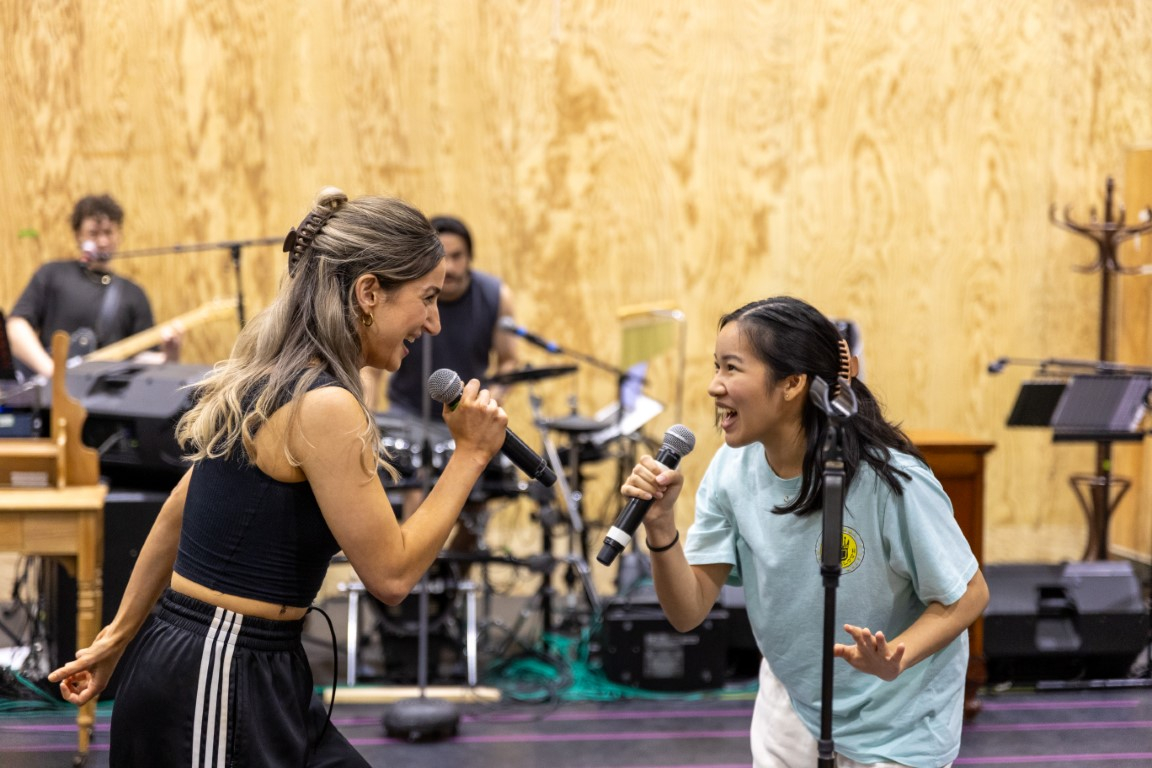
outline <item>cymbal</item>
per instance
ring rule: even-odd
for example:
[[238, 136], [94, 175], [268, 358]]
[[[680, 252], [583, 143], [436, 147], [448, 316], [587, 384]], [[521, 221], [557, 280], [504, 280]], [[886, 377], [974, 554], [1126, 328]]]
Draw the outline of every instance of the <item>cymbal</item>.
[[568, 374], [575, 372], [577, 367], [573, 365], [565, 366], [542, 366], [538, 367], [528, 366], [515, 370], [493, 375], [486, 380], [486, 385], [510, 385], [520, 383], [537, 381]]
[[577, 433], [594, 432], [604, 428], [605, 424], [597, 420], [574, 414], [568, 416], [542, 420], [542, 424], [546, 427], [560, 432]]

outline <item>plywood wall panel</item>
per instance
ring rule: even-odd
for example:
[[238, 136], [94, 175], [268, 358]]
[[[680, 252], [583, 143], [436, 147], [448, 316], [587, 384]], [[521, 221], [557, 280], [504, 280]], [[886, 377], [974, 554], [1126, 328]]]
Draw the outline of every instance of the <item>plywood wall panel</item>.
[[[789, 292], [861, 325], [867, 378], [896, 419], [912, 427], [954, 429], [998, 443], [988, 462], [987, 545], [991, 559], [1079, 556], [1083, 521], [1066, 476], [1092, 467], [1090, 449], [1053, 445], [1042, 430], [1008, 430], [1002, 426], [1026, 367], [991, 376], [985, 366], [994, 357], [1093, 357], [1098, 284], [1072, 268], [1093, 258], [1089, 244], [1047, 222], [1049, 204], [1070, 205], [1079, 217], [1101, 204], [1104, 178], [1121, 175], [1126, 147], [1152, 137], [1152, 52], [1145, 43], [1152, 10], [1140, 0], [856, 3], [845, 1], [728, 0], [718, 3], [493, 1], [339, 2], [75, 0], [59, 3], [23, 1], [0, 5], [0, 91], [10, 115], [1, 127], [0, 304], [8, 309], [36, 266], [73, 248], [66, 222], [74, 198], [88, 191], [112, 191], [127, 207], [124, 249], [282, 238], [325, 184], [404, 197], [429, 213], [458, 213], [474, 228], [478, 267], [504, 275], [515, 288], [520, 322], [570, 348], [615, 364], [620, 355], [620, 307], [670, 301], [687, 313], [684, 421], [699, 433], [699, 448], [683, 465], [694, 482], [718, 443], [706, 395], [716, 320], [721, 313], [761, 296]], [[147, 287], [160, 319], [237, 290], [233, 259], [226, 248], [123, 260], [120, 268]], [[565, 413], [570, 396], [586, 414], [615, 398], [615, 377], [584, 364], [577, 375], [540, 386], [546, 412]], [[268, 305], [285, 264], [278, 245], [254, 244], [241, 248], [241, 285], [249, 315]], [[228, 354], [237, 324], [221, 321], [189, 333], [186, 359], [209, 363]], [[508, 406], [520, 424], [528, 418], [527, 391], [513, 391]], [[523, 357], [536, 363], [564, 362], [526, 346]], [[657, 439], [670, 422], [671, 410], [649, 426]], [[592, 469], [610, 488], [613, 467]], [[1147, 294], [1125, 299], [1146, 313]]]

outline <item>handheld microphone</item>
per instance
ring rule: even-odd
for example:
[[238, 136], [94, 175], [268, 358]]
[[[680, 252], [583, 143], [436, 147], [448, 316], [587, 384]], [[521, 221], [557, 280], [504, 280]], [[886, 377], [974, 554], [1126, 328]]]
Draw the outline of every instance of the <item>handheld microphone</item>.
[[563, 353], [562, 348], [554, 342], [547, 340], [516, 324], [514, 318], [507, 316], [502, 316], [499, 322], [499, 328], [504, 331], [515, 334], [553, 354]]
[[[613, 561], [631, 541], [636, 530], [654, 501], [650, 499], [632, 498], [621, 512], [608, 532], [597, 558], [602, 565], [610, 565]], [[675, 469], [682, 458], [694, 448], [695, 438], [692, 432], [683, 425], [673, 425], [665, 434], [662, 446], [654, 459], [668, 469]]]
[[[510, 430], [506, 430], [505, 438], [501, 451], [511, 462], [529, 477], [549, 487], [555, 484], [557, 477], [545, 460], [534, 451]], [[432, 399], [448, 406], [450, 410], [455, 409], [462, 395], [463, 383], [459, 375], [450, 369], [442, 368], [432, 373], [428, 380], [428, 391]]]

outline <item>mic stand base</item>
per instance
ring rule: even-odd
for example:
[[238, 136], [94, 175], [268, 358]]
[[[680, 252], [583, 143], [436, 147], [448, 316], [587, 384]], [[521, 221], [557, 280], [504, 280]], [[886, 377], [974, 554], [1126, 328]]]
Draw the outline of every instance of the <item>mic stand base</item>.
[[431, 741], [452, 737], [457, 734], [460, 717], [459, 708], [452, 702], [438, 698], [429, 698], [421, 696], [396, 702], [388, 707], [383, 718], [383, 725], [387, 736], [412, 742]]

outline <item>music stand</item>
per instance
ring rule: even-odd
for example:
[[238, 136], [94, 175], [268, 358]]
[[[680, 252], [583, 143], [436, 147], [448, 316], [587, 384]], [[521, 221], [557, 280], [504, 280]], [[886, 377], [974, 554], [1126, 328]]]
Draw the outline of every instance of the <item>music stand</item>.
[[1069, 380], [1052, 414], [1053, 441], [1095, 441], [1141, 440], [1144, 436], [1139, 426], [1147, 409], [1146, 398], [1152, 386], [1152, 377], [1115, 375], [1076, 375]]
[[1118, 441], [1141, 441], [1145, 435], [1140, 426], [1148, 407], [1147, 399], [1152, 386], [1152, 375], [1145, 371], [1124, 373], [1117, 370], [1095, 375], [1072, 375], [1066, 380], [1045, 380], [1024, 382], [1007, 422], [1007, 426], [1049, 426], [1053, 431], [1053, 442], [1095, 442], [1097, 446], [1096, 472], [1072, 475], [1069, 482], [1087, 518], [1089, 537], [1081, 560], [1108, 560], [1108, 529], [1111, 516], [1131, 485], [1130, 479], [1112, 475], [1111, 444]]
[[1023, 382], [1006, 424], [1011, 427], [1049, 427], [1055, 410], [1066, 387], [1066, 382], [1062, 380], [1050, 379]]

